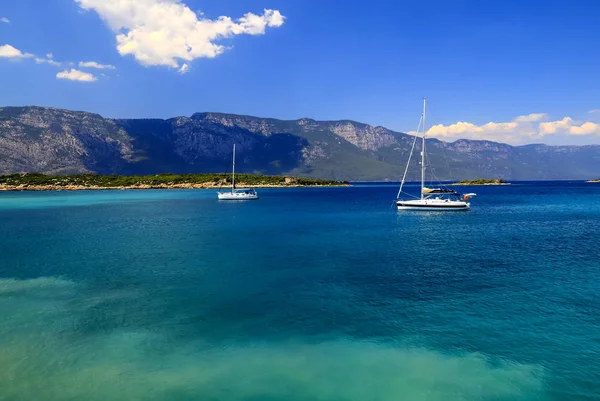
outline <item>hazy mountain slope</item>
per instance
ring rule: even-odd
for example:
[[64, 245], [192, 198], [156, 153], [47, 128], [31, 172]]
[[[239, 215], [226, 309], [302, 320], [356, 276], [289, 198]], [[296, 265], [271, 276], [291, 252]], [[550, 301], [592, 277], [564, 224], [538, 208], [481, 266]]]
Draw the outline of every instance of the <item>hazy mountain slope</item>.
[[129, 163], [133, 151], [130, 136], [113, 121], [95, 114], [33, 107], [6, 107], [0, 109], [0, 172], [5, 173], [27, 171], [55, 173], [90, 171], [101, 173], [111, 173], [120, 171]]
[[[229, 168], [232, 144], [236, 142], [238, 151], [238, 170], [243, 172], [271, 174], [291, 174], [338, 179], [361, 180], [400, 180], [414, 137], [404, 134], [352, 121], [317, 121], [307, 118], [290, 121], [217, 113], [197, 113], [191, 116], [168, 119], [106, 119], [96, 114], [40, 107], [0, 107], [0, 173], [29, 172], [63, 173], [80, 172], [143, 174], [166, 172], [178, 173], [223, 171]], [[479, 177], [501, 177], [507, 179], [585, 179], [600, 176], [600, 146], [562, 146], [530, 145], [517, 147], [488, 141], [461, 140], [451, 143], [428, 138], [428, 172], [439, 179], [467, 179]], [[419, 177], [420, 140], [417, 145], [409, 171], [409, 180]]]

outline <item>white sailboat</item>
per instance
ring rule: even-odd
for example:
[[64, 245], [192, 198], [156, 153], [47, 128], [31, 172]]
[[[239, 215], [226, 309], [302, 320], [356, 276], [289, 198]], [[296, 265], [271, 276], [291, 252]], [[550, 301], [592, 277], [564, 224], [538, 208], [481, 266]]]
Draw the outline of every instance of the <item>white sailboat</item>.
[[259, 199], [258, 193], [253, 189], [236, 189], [235, 184], [235, 143], [233, 146], [233, 157], [232, 180], [232, 186], [230, 192], [218, 192], [218, 200], [255, 200]]
[[412, 199], [401, 199], [403, 192], [403, 188], [410, 163], [417, 139], [417, 135], [415, 137], [396, 200], [398, 210], [448, 211], [469, 210], [470, 206], [469, 199], [477, 194], [471, 193], [463, 195], [451, 189], [433, 188], [429, 188], [425, 187], [425, 174], [426, 168], [425, 161], [426, 143], [425, 139], [426, 131], [426, 100], [424, 98], [422, 118], [423, 128], [421, 154], [421, 177], [420, 198], [412, 197]]

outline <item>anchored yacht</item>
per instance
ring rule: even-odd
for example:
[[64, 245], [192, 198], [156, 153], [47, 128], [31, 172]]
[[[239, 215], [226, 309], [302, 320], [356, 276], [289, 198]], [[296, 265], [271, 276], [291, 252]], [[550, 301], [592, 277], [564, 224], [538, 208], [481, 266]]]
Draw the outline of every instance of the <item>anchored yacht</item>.
[[259, 199], [258, 193], [253, 189], [237, 189], [235, 182], [235, 143], [233, 146], [233, 157], [232, 180], [232, 184], [231, 191], [224, 192], [220, 191], [218, 193], [218, 200], [255, 200]]
[[422, 118], [423, 128], [421, 152], [421, 179], [420, 198], [404, 193], [404, 199], [402, 199], [403, 195], [403, 189], [406, 177], [417, 139], [417, 134], [415, 137], [396, 200], [398, 210], [450, 211], [467, 210], [470, 208], [470, 204], [469, 199], [477, 194], [472, 193], [466, 194], [460, 194], [451, 189], [435, 188], [427, 188], [425, 185], [425, 174], [426, 168], [425, 161], [426, 143], [425, 139], [426, 131], [426, 108], [427, 100], [424, 98]]

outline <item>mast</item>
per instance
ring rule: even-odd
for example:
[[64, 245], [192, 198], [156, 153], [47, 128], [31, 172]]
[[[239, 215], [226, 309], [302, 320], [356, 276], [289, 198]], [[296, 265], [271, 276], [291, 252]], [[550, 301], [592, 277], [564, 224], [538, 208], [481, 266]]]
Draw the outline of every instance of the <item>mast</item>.
[[424, 97], [423, 110], [423, 135], [422, 140], [421, 163], [421, 199], [425, 198], [424, 197], [423, 191], [424, 187], [425, 173], [425, 145], [426, 123], [426, 103], [427, 99], [425, 98]]
[[235, 143], [233, 146], [233, 160], [232, 177], [232, 193], [234, 192], [235, 188]]

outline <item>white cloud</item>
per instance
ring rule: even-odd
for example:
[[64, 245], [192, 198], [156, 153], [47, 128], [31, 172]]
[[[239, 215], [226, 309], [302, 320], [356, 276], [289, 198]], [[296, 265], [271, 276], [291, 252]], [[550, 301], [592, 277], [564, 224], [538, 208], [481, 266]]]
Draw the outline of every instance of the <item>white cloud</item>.
[[37, 64], [47, 63], [56, 67], [61, 67], [62, 65], [61, 63], [54, 60], [51, 57], [47, 58], [42, 58], [36, 57], [35, 60]]
[[33, 57], [33, 55], [29, 53], [24, 53], [22, 52], [18, 49], [10, 45], [6, 44], [1, 46], [0, 47], [0, 58], [8, 58], [15, 59], [28, 58]]
[[92, 74], [81, 71], [74, 69], [66, 70], [57, 73], [56, 78], [60, 79], [64, 79], [68, 80], [86, 82], [94, 82], [98, 79]]
[[585, 122], [578, 125], [571, 117], [566, 117], [561, 120], [549, 122], [540, 123], [539, 127], [541, 136], [556, 134], [581, 135], [600, 135], [600, 125], [592, 122]]
[[1, 19], [0, 17], [0, 22], [8, 24], [10, 23], [10, 20], [8, 18], [4, 17], [2, 17]]
[[242, 34], [255, 35], [264, 34], [267, 27], [281, 27], [285, 18], [279, 11], [266, 9], [262, 15], [247, 13], [236, 21], [226, 16], [211, 20], [193, 12], [189, 7], [177, 0], [75, 0], [83, 9], [96, 11], [116, 33], [117, 49], [121, 55], [132, 55], [142, 65], [152, 66], [157, 65], [181, 69], [186, 63], [198, 58], [214, 58], [226, 50], [225, 46], [214, 43], [219, 40]]
[[548, 119], [547, 114], [537, 113], [524, 116], [519, 116], [508, 122], [491, 122], [481, 125], [465, 122], [458, 122], [447, 126], [441, 124], [432, 126], [427, 132], [427, 136], [434, 137], [444, 140], [450, 141], [461, 139], [487, 140], [515, 144], [520, 144], [538, 142], [547, 136], [600, 136], [600, 125], [592, 122], [578, 122], [569, 117], [554, 121], [543, 121]]
[[545, 113], [531, 113], [533, 114], [528, 114], [530, 115], [516, 117], [513, 121], [516, 122], [534, 122], [543, 120], [547, 118], [547, 114]]
[[98, 63], [93, 61], [90, 61], [86, 62], [79, 62], [79, 67], [84, 68], [106, 69], [112, 69], [112, 70], [116, 69], [113, 65], [103, 64]]
[[[63, 63], [54, 60], [54, 57], [52, 53], [46, 53], [46, 58], [36, 57], [35, 60], [37, 64], [48, 64], [57, 67], [61, 68], [63, 65]], [[64, 64], [68, 64], [70, 63], [66, 63]]]
[[[75, 65], [71, 62], [66, 62], [62, 63], [54, 60], [54, 57], [52, 53], [47, 53], [45, 58], [36, 56], [29, 53], [24, 53], [18, 49], [10, 45], [7, 44], [0, 47], [0, 58], [16, 59], [33, 58], [37, 64], [48, 64], [62, 69], [63, 65], [70, 66]], [[56, 74], [56, 78], [70, 80], [74, 81], [91, 82], [97, 81], [97, 77], [91, 74], [72, 68], [63, 71]], [[102, 69], [114, 69], [114, 66], [99, 64], [95, 62], [80, 62], [80, 66]]]
[[600, 109], [594, 109], [592, 110], [591, 110], [587, 113], [592, 114], [600, 114]]
[[179, 73], [184, 74], [188, 72], [189, 72], [190, 68], [188, 64], [183, 64], [179, 70], [178, 71]]

